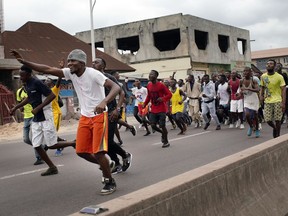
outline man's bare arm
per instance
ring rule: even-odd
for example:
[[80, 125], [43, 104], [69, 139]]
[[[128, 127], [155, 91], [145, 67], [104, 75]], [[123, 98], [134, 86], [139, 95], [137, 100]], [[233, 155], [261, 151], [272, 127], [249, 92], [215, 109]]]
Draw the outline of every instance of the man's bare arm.
[[119, 94], [121, 89], [119, 85], [116, 84], [116, 83], [109, 79], [106, 79], [106, 81], [104, 85], [104, 87], [110, 89], [110, 92], [109, 93], [104, 100], [108, 103], [112, 101], [116, 96], [118, 94]]
[[94, 112], [98, 114], [103, 112], [105, 109], [108, 103], [113, 100], [120, 91], [121, 90], [120, 86], [116, 84], [116, 83], [111, 80], [107, 78], [105, 82], [104, 87], [110, 89], [110, 91], [109, 93], [99, 105], [95, 108]]
[[59, 89], [59, 87], [61, 83], [62, 78], [60, 77], [58, 77], [58, 78], [55, 85], [57, 89], [58, 87]]
[[123, 104], [125, 98], [125, 94], [123, 89], [121, 89], [119, 93], [119, 100], [117, 106], [117, 108], [121, 108]]
[[10, 53], [13, 56], [17, 59], [20, 63], [25, 65], [36, 71], [41, 72], [45, 74], [49, 74], [60, 77], [64, 77], [63, 71], [60, 69], [55, 67], [51, 67], [47, 65], [41, 64], [36, 63], [24, 60], [20, 53], [15, 50], [11, 50]]
[[26, 105], [27, 103], [28, 105], [29, 100], [27, 96], [26, 98], [16, 105], [10, 110], [10, 115], [13, 115], [16, 110]]
[[43, 107], [44, 107], [50, 103], [51, 103], [52, 100], [56, 97], [52, 91], [45, 99], [45, 100], [34, 109], [33, 108], [32, 112], [34, 115], [39, 112], [39, 110], [43, 109]]

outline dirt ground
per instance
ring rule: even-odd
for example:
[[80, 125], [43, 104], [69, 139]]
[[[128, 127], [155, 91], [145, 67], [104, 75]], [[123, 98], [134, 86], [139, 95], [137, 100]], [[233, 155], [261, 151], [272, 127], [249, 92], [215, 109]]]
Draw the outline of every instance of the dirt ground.
[[[22, 139], [23, 127], [23, 122], [19, 123], [13, 122], [14, 123], [9, 123], [4, 125], [0, 125], [0, 142], [10, 141], [13, 140]], [[78, 120], [72, 119], [68, 120], [62, 120], [61, 125], [59, 132], [59, 133], [71, 131], [76, 131], [78, 124]]]

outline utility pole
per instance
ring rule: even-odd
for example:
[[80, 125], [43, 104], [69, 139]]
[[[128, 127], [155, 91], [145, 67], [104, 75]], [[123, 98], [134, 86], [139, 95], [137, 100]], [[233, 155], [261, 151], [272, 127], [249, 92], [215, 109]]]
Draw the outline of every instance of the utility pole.
[[0, 59], [4, 59], [4, 48], [2, 38], [2, 33], [3, 33], [5, 29], [4, 28], [4, 15], [3, 0], [0, 0]]
[[3, 4], [2, 0], [0, 0], [0, 32], [1, 34], [4, 30], [4, 13]]
[[92, 61], [94, 61], [96, 57], [95, 44], [94, 31], [93, 16], [93, 10], [96, 3], [96, 0], [94, 0], [94, 2], [92, 5], [92, 0], [90, 0], [90, 16], [91, 32], [91, 43], [92, 57]]

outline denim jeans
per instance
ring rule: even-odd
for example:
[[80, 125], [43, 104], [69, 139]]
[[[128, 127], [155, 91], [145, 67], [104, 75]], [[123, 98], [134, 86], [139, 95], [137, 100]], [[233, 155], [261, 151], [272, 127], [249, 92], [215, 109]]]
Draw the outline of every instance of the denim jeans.
[[[24, 120], [23, 131], [23, 139], [24, 143], [28, 144], [32, 146], [32, 143], [29, 136], [30, 131], [30, 127], [32, 122], [33, 117], [29, 118], [25, 118]], [[37, 151], [34, 149], [36, 159], [41, 160], [41, 158]]]

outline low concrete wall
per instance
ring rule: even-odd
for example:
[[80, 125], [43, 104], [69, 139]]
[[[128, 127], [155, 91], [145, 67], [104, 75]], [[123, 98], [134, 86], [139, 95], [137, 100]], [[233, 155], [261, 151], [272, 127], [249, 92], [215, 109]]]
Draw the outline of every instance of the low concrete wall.
[[[139, 216], [137, 215], [146, 216], [184, 216], [188, 215], [199, 216], [230, 216], [234, 215], [241, 216], [284, 216], [288, 211], [288, 134], [277, 138], [222, 159], [150, 186], [98, 205], [110, 210], [99, 215], [104, 216]], [[74, 216], [83, 214], [75, 213]]]

